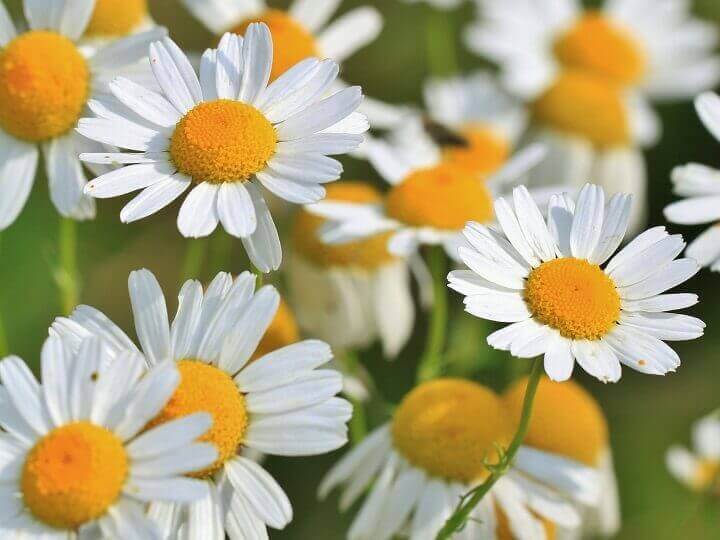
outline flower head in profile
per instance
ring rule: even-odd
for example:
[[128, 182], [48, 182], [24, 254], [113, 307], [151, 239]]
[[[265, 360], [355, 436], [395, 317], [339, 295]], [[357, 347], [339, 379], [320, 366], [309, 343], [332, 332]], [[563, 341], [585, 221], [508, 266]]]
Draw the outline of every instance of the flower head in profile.
[[41, 362], [42, 384], [38, 383], [24, 362], [15, 356], [0, 361], [2, 412], [0, 416], [3, 478], [0, 493], [3, 502], [0, 529], [4, 538], [76, 538], [99, 528], [105, 538], [156, 538], [159, 532], [144, 511], [146, 504], [190, 503], [207, 497], [207, 486], [201, 481], [184, 475], [211, 465], [219, 455], [213, 445], [194, 441], [210, 428], [212, 421], [209, 414], [193, 414], [149, 429], [147, 425], [166, 405], [180, 383], [181, 376], [173, 362], [162, 362], [147, 371], [141, 355], [129, 350], [112, 357], [97, 338], [83, 339], [74, 350], [60, 339], [51, 336], [44, 344]]
[[[347, 424], [353, 409], [347, 401], [334, 397], [342, 388], [342, 377], [336, 370], [317, 369], [331, 360], [332, 355], [327, 343], [311, 340], [301, 341], [257, 357], [255, 352], [276, 315], [280, 300], [279, 293], [270, 285], [255, 291], [255, 276], [247, 272], [234, 279], [222, 272], [204, 289], [198, 281], [187, 281], [180, 291], [178, 311], [173, 321], [169, 321], [164, 296], [155, 277], [147, 269], [131, 273], [129, 285], [136, 330], [143, 354], [151, 366], [167, 359], [173, 360], [179, 372], [180, 383], [167, 404], [147, 426], [160, 426], [195, 413], [207, 413], [213, 418], [212, 428], [200, 439], [217, 449], [217, 459], [206, 467], [195, 471], [192, 477], [203, 481], [209, 491], [204, 499], [191, 505], [150, 505], [149, 513], [161, 525], [165, 538], [176, 533], [178, 526], [192, 532], [191, 538], [205, 538], [208, 530], [238, 540], [266, 535], [266, 526], [282, 529], [292, 520], [292, 507], [283, 490], [266, 470], [242, 454], [247, 450], [271, 455], [296, 456], [321, 454], [338, 448], [347, 442]], [[80, 306], [71, 317], [56, 320], [50, 332], [73, 343], [88, 335], [98, 335], [112, 356], [139, 350], [124, 333], [102, 313], [88, 306]]]
[[469, 223], [463, 234], [470, 245], [459, 248], [460, 257], [469, 269], [450, 272], [450, 287], [464, 295], [465, 310], [477, 317], [512, 324], [488, 336], [488, 343], [517, 357], [528, 358], [544, 355], [545, 369], [551, 379], [561, 381], [570, 378], [576, 361], [585, 371], [605, 382], [617, 382], [621, 376], [621, 364], [646, 374], [662, 375], [677, 369], [681, 358], [663, 341], [690, 340], [703, 335], [705, 323], [693, 317], [668, 312], [694, 305], [698, 300], [695, 294], [662, 294], [697, 274], [700, 266], [692, 259], [676, 259], [686, 245], [680, 235], [669, 235], [663, 227], [655, 227], [640, 235], [614, 256], [624, 237], [630, 215], [631, 196], [617, 193], [606, 205], [603, 189], [589, 183], [581, 191], [576, 202], [567, 195], [552, 196], [546, 222], [525, 187], [515, 188], [512, 200], [498, 199], [494, 209], [503, 234], [476, 223]]
[[[16, 29], [4, 5], [0, 1], [0, 230], [7, 228], [15, 221], [27, 202], [37, 172], [40, 150], [43, 154], [51, 199], [61, 216], [88, 220], [96, 215], [94, 201], [82, 193], [88, 179], [78, 156], [82, 152], [100, 152], [104, 147], [77, 134], [74, 130], [81, 116], [86, 114], [89, 100], [105, 101], [109, 81], [118, 74], [137, 75], [137, 63], [147, 55], [147, 47], [153, 41], [163, 37], [165, 30], [158, 28], [101, 46], [90, 48], [79, 45], [93, 13], [95, 0], [81, 0], [60, 3], [49, 0], [25, 0], [23, 4], [29, 30]], [[106, 171], [108, 167], [97, 167], [94, 172]]]
[[680, 482], [693, 491], [715, 494], [720, 494], [720, 413], [716, 411], [696, 422], [693, 427], [692, 432], [693, 449], [689, 450], [678, 445], [672, 446], [668, 451], [666, 457], [667, 466], [671, 474]]
[[343, 166], [327, 155], [344, 153], [358, 146], [367, 127], [366, 119], [355, 112], [363, 96], [356, 86], [327, 95], [339, 69], [333, 61], [312, 58], [302, 61], [268, 86], [273, 55], [271, 36], [264, 23], [249, 26], [245, 39], [226, 33], [217, 49], [207, 50], [202, 58], [199, 78], [178, 46], [169, 39], [150, 45], [150, 62], [162, 95], [119, 77], [109, 86], [118, 103], [89, 102], [97, 118], [83, 118], [77, 130], [93, 140], [128, 150], [120, 153], [84, 153], [80, 158], [87, 163], [128, 165], [90, 181], [84, 192], [96, 198], [108, 198], [142, 190], [121, 212], [122, 222], [133, 222], [159, 211], [192, 187], [179, 210], [178, 227], [183, 236], [196, 238], [210, 235], [220, 222], [229, 234], [241, 239], [254, 265], [266, 273], [279, 267], [282, 255], [278, 233], [262, 194], [260, 185], [289, 202], [305, 204], [320, 201], [325, 195], [323, 184], [338, 179]]
[[[419, 540], [434, 538], [455, 509], [461, 497], [490, 475], [488, 467], [499, 462], [499, 447], [506, 447], [513, 435], [513, 422], [499, 396], [489, 389], [470, 381], [455, 379], [437, 379], [422, 384], [408, 393], [396, 410], [391, 421], [376, 430], [338, 462], [327, 475], [320, 486], [320, 495], [324, 497], [337, 486], [344, 486], [339, 500], [341, 509], [346, 510], [370, 488], [347, 536], [350, 540], [389, 539], [397, 535]], [[558, 524], [573, 530], [581, 524], [573, 500], [593, 504], [599, 495], [596, 473], [578, 462], [532, 448], [521, 447], [509, 472], [499, 479], [475, 509], [458, 538], [466, 539], [506, 537], [529, 538], [544, 538], [546, 529]]]

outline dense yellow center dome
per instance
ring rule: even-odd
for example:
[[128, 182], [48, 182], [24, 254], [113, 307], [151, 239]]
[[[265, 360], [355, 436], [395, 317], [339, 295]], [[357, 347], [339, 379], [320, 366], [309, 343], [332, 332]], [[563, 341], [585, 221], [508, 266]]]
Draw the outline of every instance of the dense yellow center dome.
[[506, 161], [510, 152], [510, 143], [492, 129], [479, 126], [469, 126], [461, 132], [467, 143], [467, 146], [447, 146], [443, 148], [443, 154], [444, 160], [464, 169], [470, 173], [484, 177], [497, 171]]
[[139, 27], [148, 15], [147, 0], [96, 0], [93, 13], [85, 32], [86, 37], [121, 37], [129, 35]]

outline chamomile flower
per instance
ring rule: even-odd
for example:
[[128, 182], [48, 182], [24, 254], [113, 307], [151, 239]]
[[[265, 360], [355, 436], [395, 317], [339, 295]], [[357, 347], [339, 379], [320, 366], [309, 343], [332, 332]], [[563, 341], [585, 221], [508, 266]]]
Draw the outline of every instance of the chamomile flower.
[[147, 0], [95, 0], [95, 5], [90, 19], [84, 33], [83, 38], [93, 43], [122, 38], [152, 28], [154, 24], [149, 12]]
[[696, 422], [692, 429], [693, 451], [680, 446], [673, 446], [667, 451], [666, 461], [668, 469], [675, 478], [693, 491], [716, 494], [720, 494], [720, 413], [715, 412]]
[[[717, 222], [720, 217], [720, 213], [717, 209], [717, 204], [720, 200], [720, 171], [701, 164], [692, 163], [675, 168], [672, 173], [675, 194], [689, 198], [673, 203], [665, 208], [665, 217], [671, 222], [686, 225], [704, 224]], [[703, 266], [710, 267], [712, 271], [720, 271], [720, 227], [714, 224], [689, 245], [686, 254]], [[720, 97], [713, 93], [706, 93], [698, 97], [695, 102], [697, 112], [705, 126], [720, 141]]]
[[81, 119], [77, 131], [94, 140], [134, 152], [81, 154], [81, 159], [90, 163], [120, 163], [129, 165], [105, 174], [88, 183], [84, 192], [96, 198], [107, 198], [142, 190], [120, 213], [122, 222], [133, 222], [159, 211], [194, 186], [179, 210], [178, 227], [183, 236], [196, 238], [210, 235], [220, 222], [228, 233], [241, 239], [254, 265], [265, 273], [278, 268], [283, 255], [277, 231], [258, 184], [294, 204], [316, 202], [325, 197], [324, 183], [339, 179], [343, 166], [326, 155], [344, 153], [358, 146], [367, 127], [364, 117], [354, 112], [362, 98], [359, 87], [349, 88], [323, 98], [339, 71], [334, 61], [304, 60], [267, 87], [274, 52], [270, 34], [264, 23], [249, 26], [245, 39], [226, 33], [217, 49], [209, 50], [202, 57], [199, 80], [185, 55], [170, 38], [150, 45], [150, 61], [162, 95], [120, 78], [109, 85], [119, 103], [108, 106], [91, 100], [90, 105], [98, 117]]
[[21, 31], [14, 26], [4, 5], [0, 1], [0, 230], [7, 228], [15, 221], [27, 201], [36, 175], [40, 149], [43, 153], [51, 200], [61, 215], [78, 219], [94, 218], [95, 210], [94, 200], [82, 195], [87, 178], [77, 154], [84, 151], [102, 151], [103, 147], [78, 135], [74, 130], [90, 99], [104, 100], [109, 79], [135, 65], [146, 56], [149, 43], [164, 36], [164, 29], [157, 29], [90, 50], [78, 45], [89, 23], [95, 2], [91, 0], [58, 3], [50, 0], [24, 0], [24, 9], [30, 30]]
[[[397, 535], [417, 540], [434, 538], [456, 507], [461, 496], [488, 476], [487, 465], [498, 461], [498, 445], [506, 447], [513, 435], [512, 422], [499, 396], [479, 384], [461, 379], [437, 379], [418, 386], [405, 397], [394, 413], [392, 420], [372, 433], [338, 462], [323, 480], [319, 491], [322, 498], [337, 486], [344, 486], [340, 499], [340, 508], [345, 511], [370, 488], [366, 498], [353, 522], [347, 535], [350, 540], [388, 540]], [[595, 501], [599, 495], [595, 472], [579, 463], [539, 450], [522, 447], [510, 471], [498, 480], [476, 508], [465, 526], [455, 537], [459, 539], [476, 539], [515, 538], [545, 538], [545, 522], [559, 523], [568, 528], [578, 527], [580, 520], [571, 500]]]
[[[620, 512], [618, 490], [614, 469], [607, 422], [600, 406], [588, 392], [573, 380], [557, 383], [542, 377], [539, 384], [533, 405], [531, 421], [524, 445], [571, 459], [595, 470], [600, 482], [600, 499], [597, 505], [588, 507], [580, 505], [578, 509], [583, 517], [582, 532], [585, 536], [611, 537], [618, 532], [620, 525]], [[516, 419], [520, 419], [527, 382], [527, 377], [511, 385], [502, 396], [503, 401], [510, 412]]]
[[664, 341], [689, 340], [703, 336], [705, 324], [695, 317], [667, 312], [693, 306], [698, 300], [695, 294], [662, 294], [696, 274], [700, 266], [692, 259], [675, 259], [686, 246], [680, 235], [668, 235], [663, 226], [652, 228], [640, 235], [613, 257], [625, 234], [630, 216], [631, 195], [614, 195], [606, 206], [604, 191], [597, 186], [588, 184], [580, 192], [577, 203], [566, 195], [552, 196], [546, 223], [525, 187], [514, 189], [512, 202], [500, 198], [494, 206], [504, 236], [480, 224], [470, 223], [463, 232], [470, 247], [459, 248], [460, 257], [470, 269], [451, 272], [449, 276], [450, 287], [464, 295], [466, 311], [477, 317], [512, 324], [488, 336], [488, 343], [497, 349], [509, 351], [516, 357], [529, 358], [544, 355], [545, 370], [552, 380], [562, 381], [570, 378], [576, 361], [587, 372], [604, 382], [617, 382], [621, 376], [621, 364], [646, 374], [663, 375], [679, 368], [680, 358]]
[[[454, 162], [453, 148], [440, 146], [424, 126], [421, 119], [409, 119], [385, 140], [367, 138], [360, 151], [384, 178], [390, 187], [382, 202], [342, 202], [326, 201], [308, 206], [309, 211], [330, 221], [321, 230], [321, 237], [327, 244], [342, 244], [382, 233], [388, 237], [388, 251], [394, 255], [408, 257], [416, 253], [421, 244], [441, 245], [452, 258], [457, 259], [457, 248], [462, 242], [462, 229], [467, 221], [494, 222], [493, 199], [509, 184], [515, 181], [544, 158], [544, 149], [539, 146], [532, 146], [520, 152], [492, 175], [484, 174], [488, 166], [483, 152], [473, 147]], [[453, 144], [459, 153], [468, 148], [462, 138]], [[492, 163], [493, 170], [499, 165]]]
[[[395, 357], [411, 335], [415, 316], [414, 305], [410, 288], [410, 271], [407, 261], [392, 254], [387, 250], [388, 232], [344, 244], [329, 245], [321, 241], [320, 232], [326, 221], [303, 209], [296, 215], [293, 226], [293, 257], [287, 269], [293, 301], [300, 324], [311, 335], [315, 335], [331, 344], [335, 351], [366, 347], [379, 338], [387, 357]], [[382, 199], [380, 193], [366, 182], [344, 181], [328, 187], [328, 201], [363, 203], [379, 203]]]
[[0, 519], [0, 536], [6, 538], [74, 540], [99, 530], [104, 538], [158, 538], [156, 527], [143, 511], [147, 502], [187, 503], [202, 499], [208, 492], [202, 481], [182, 476], [212, 464], [217, 458], [217, 451], [211, 444], [194, 442], [211, 427], [211, 417], [206, 414], [195, 414], [149, 429], [144, 428], [166, 405], [180, 383], [180, 374], [172, 362], [159, 363], [145, 374], [143, 358], [131, 350], [112, 359], [97, 338], [84, 339], [75, 353], [59, 339], [50, 337], [43, 346], [41, 362], [43, 382], [39, 384], [24, 362], [15, 356], [0, 361], [0, 393], [3, 406], [0, 414], [3, 480], [0, 489], [2, 512]]
[[[180, 527], [190, 540], [207, 539], [210, 530], [218, 539], [227, 534], [233, 540], [266, 536], [266, 526], [281, 529], [292, 520], [292, 509], [287, 496], [268, 472], [240, 453], [245, 449], [271, 455], [294, 456], [321, 454], [342, 446], [347, 440], [347, 423], [353, 411], [349, 403], [333, 396], [342, 388], [342, 376], [334, 370], [318, 369], [332, 358], [329, 346], [321, 341], [306, 340], [278, 349], [259, 358], [253, 358], [253, 354], [275, 316], [281, 298], [273, 287], [266, 286], [255, 292], [255, 276], [246, 272], [234, 280], [226, 273], [219, 274], [204, 291], [198, 281], [187, 281], [179, 294], [179, 308], [174, 321], [170, 324], [163, 294], [154, 276], [147, 269], [130, 274], [129, 285], [136, 330], [143, 353], [151, 367], [164, 359], [173, 359], [180, 374], [180, 384], [170, 400], [148, 426], [157, 426], [199, 412], [209, 413], [214, 421], [212, 427], [201, 439], [217, 448], [218, 459], [192, 476], [204, 481], [209, 491], [206, 498], [189, 506], [169, 504], [151, 505], [150, 514], [161, 526], [166, 537]], [[115, 354], [138, 350], [131, 340], [103, 314], [89, 306], [81, 306], [68, 318], [59, 318], [53, 325], [51, 332], [73, 342], [86, 335], [99, 335], [107, 348]]]

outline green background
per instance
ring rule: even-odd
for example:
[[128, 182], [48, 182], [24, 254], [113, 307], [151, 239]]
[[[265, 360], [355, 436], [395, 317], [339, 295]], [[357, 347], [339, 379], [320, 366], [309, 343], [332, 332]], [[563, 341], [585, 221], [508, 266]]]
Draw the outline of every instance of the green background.
[[[720, 537], [720, 513], [717, 500], [705, 501], [682, 488], [666, 472], [663, 453], [671, 443], [688, 443], [690, 423], [720, 405], [720, 363], [717, 356], [720, 338], [715, 329], [720, 320], [717, 298], [720, 276], [705, 271], [685, 286], [685, 290], [700, 292], [702, 303], [691, 312], [708, 322], [707, 335], [699, 341], [675, 345], [684, 362], [678, 372], [660, 379], [625, 370], [620, 383], [606, 386], [576, 370], [576, 378], [599, 399], [609, 419], [623, 506], [622, 539], [703, 539]], [[145, 266], [157, 274], [169, 298], [175, 297], [188, 241], [181, 238], [175, 226], [177, 205], [139, 223], [123, 226], [117, 216], [125, 200], [99, 201], [97, 220], [79, 225], [79, 261], [83, 283], [82, 302], [98, 307], [129, 331], [131, 324], [126, 282], [129, 271]], [[17, 222], [2, 234], [0, 253], [0, 309], [6, 324], [10, 349], [35, 367], [47, 328], [61, 309], [54, 280], [57, 264], [58, 217], [50, 202], [44, 177], [39, 174], [32, 196]], [[362, 85], [367, 94], [393, 102], [419, 102], [422, 82], [428, 74], [426, 27], [430, 17], [439, 17], [421, 5], [407, 5], [395, 0], [345, 0], [341, 12], [362, 4], [375, 5], [384, 14], [385, 26], [381, 37], [342, 66], [344, 79]], [[673, 166], [693, 160], [720, 167], [720, 147], [701, 126], [690, 103], [659, 106], [665, 133], [659, 145], [648, 153], [651, 224], [663, 224], [662, 208], [673, 199], [668, 175]], [[271, 532], [273, 538], [300, 539], [342, 539], [351, 517], [337, 514], [335, 497], [324, 503], [315, 502], [315, 490], [322, 475], [341, 453], [327, 456], [297, 459], [269, 459], [268, 468], [289, 493], [295, 509], [295, 520], [284, 532]], [[459, 296], [452, 294], [454, 340], [471, 354], [455, 372], [472, 373], [477, 380], [501, 388], [510, 373], [526, 370], [528, 364], [485, 352], [481, 327], [461, 313]], [[413, 343], [393, 365], [382, 360], [377, 348], [363, 352], [363, 358], [385, 396], [396, 402], [412, 385], [416, 360], [425, 332], [425, 321], [420, 320]], [[199, 50], [213, 44], [213, 36], [191, 17], [176, 0], [150, 0], [154, 19], [170, 28], [172, 36], [187, 50]], [[201, 277], [206, 279], [222, 266], [235, 273], [248, 268], [240, 243], [229, 244], [217, 235], [209, 241], [209, 254]], [[378, 179], [366, 164], [347, 159], [345, 178]], [[697, 10], [720, 25], [720, 3], [715, 0], [697, 1]], [[459, 31], [472, 18], [473, 10], [469, 4], [444, 21]], [[482, 66], [480, 60], [461, 50], [458, 60], [463, 71]], [[701, 229], [670, 226], [671, 230], [694, 237]], [[14, 15], [20, 16], [20, 0], [5, 0]], [[221, 263], [228, 248], [233, 259], [229, 267]], [[282, 286], [282, 277], [274, 276], [269, 279]], [[269, 0], [273, 8], [287, 5]]]

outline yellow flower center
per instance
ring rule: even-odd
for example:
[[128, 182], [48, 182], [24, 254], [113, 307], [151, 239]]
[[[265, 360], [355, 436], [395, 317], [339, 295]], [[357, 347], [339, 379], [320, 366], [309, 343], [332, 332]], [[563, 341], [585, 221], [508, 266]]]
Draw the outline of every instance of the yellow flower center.
[[[608, 447], [609, 439], [607, 422], [600, 407], [591, 395], [578, 384], [573, 381], [558, 383], [543, 377], [540, 382], [533, 406], [531, 421], [525, 444], [538, 449], [568, 457], [592, 467], [598, 466], [602, 452]], [[527, 377], [513, 384], [503, 395], [503, 400], [515, 422], [519, 422], [527, 383]]]
[[39, 142], [62, 135], [74, 127], [89, 96], [90, 74], [87, 63], [77, 48], [68, 38], [52, 31], [30, 31], [9, 42], [4, 49], [0, 47], [0, 127], [14, 137], [31, 142]]
[[212, 416], [213, 423], [209, 431], [198, 440], [211, 443], [217, 448], [219, 456], [216, 462], [206, 469], [191, 474], [190, 476], [206, 478], [221, 468], [225, 463], [236, 455], [243, 440], [248, 424], [248, 415], [244, 397], [228, 374], [216, 367], [196, 360], [189, 359], [180, 361], [176, 364], [181, 375], [181, 382], [170, 400], [162, 411], [147, 427], [151, 427], [195, 413], [206, 412]]
[[484, 223], [491, 221], [494, 215], [492, 195], [484, 183], [474, 174], [461, 167], [445, 163], [433, 167], [414, 171], [400, 183], [394, 186], [387, 195], [386, 209], [389, 216], [410, 226], [422, 227], [426, 226], [449, 231], [461, 230], [469, 220]]
[[130, 34], [139, 27], [148, 14], [147, 0], [96, 0], [94, 11], [85, 32], [86, 37], [122, 37]]
[[469, 127], [463, 131], [463, 135], [467, 142], [467, 146], [448, 146], [443, 149], [443, 156], [446, 161], [465, 170], [471, 174], [486, 176], [495, 172], [504, 164], [510, 154], [510, 144], [491, 129], [480, 127]]
[[222, 99], [201, 103], [188, 112], [176, 125], [170, 144], [170, 154], [173, 162], [179, 171], [191, 177], [198, 183], [204, 182], [221, 183], [247, 180], [254, 174], [263, 169], [275, 152], [277, 143], [276, 133], [271, 123], [256, 109], [250, 105], [236, 101]]
[[530, 273], [525, 288], [525, 299], [534, 318], [540, 322], [558, 330], [563, 337], [576, 340], [596, 340], [601, 338], [611, 330], [619, 318], [621, 301], [613, 281], [599, 267], [582, 259], [568, 258], [560, 258], [544, 263]]
[[250, 24], [255, 23], [263, 23], [267, 25], [271, 33], [274, 51], [273, 64], [271, 74], [271, 82], [277, 78], [290, 68], [306, 58], [320, 56], [314, 35], [304, 27], [304, 26], [282, 10], [270, 9], [258, 16], [244, 21], [230, 30], [240, 35], [244, 34]]
[[300, 334], [296, 320], [290, 308], [283, 299], [280, 303], [277, 313], [258, 346], [253, 356], [253, 361], [269, 353], [286, 346], [296, 343], [300, 341]]
[[603, 147], [624, 145], [630, 142], [631, 138], [629, 122], [621, 88], [616, 84], [601, 76], [577, 70], [569, 70], [560, 74], [557, 79], [533, 105], [533, 110], [536, 120], [560, 131], [585, 138], [596, 145]]
[[86, 422], [78, 422], [54, 429], [37, 442], [28, 455], [22, 470], [21, 487], [24, 504], [37, 519], [50, 526], [62, 529], [74, 529], [103, 515], [119, 496], [128, 474], [128, 457], [121, 440], [109, 430]]
[[606, 77], [621, 84], [633, 84], [642, 78], [646, 68], [646, 58], [640, 45], [628, 31], [618, 26], [597, 11], [590, 11], [578, 20], [576, 24], [557, 40], [554, 47], [555, 54], [559, 61], [569, 68], [584, 70]]
[[[334, 245], [329, 245], [322, 242], [319, 237], [319, 230], [325, 220], [304, 210], [297, 213], [293, 229], [293, 244], [295, 249], [310, 262], [323, 268], [336, 267], [345, 267], [374, 269], [397, 259], [387, 251], [388, 240], [391, 233], [383, 233], [358, 241]], [[378, 191], [367, 183], [355, 181], [344, 181], [327, 186], [327, 200], [332, 201], [363, 203], [380, 203], [382, 199]]]
[[506, 448], [512, 435], [510, 422], [500, 398], [490, 390], [473, 382], [457, 379], [437, 379], [418, 386], [406, 396], [395, 412], [392, 425], [392, 434], [396, 450], [413, 465], [434, 476], [466, 483], [481, 479], [489, 475], [485, 463], [498, 463], [496, 444]]
[[715, 495], [720, 495], [720, 462], [713, 460], [704, 459], [700, 461], [694, 476], [691, 480], [692, 484], [692, 489], [702, 492], [708, 491]]

